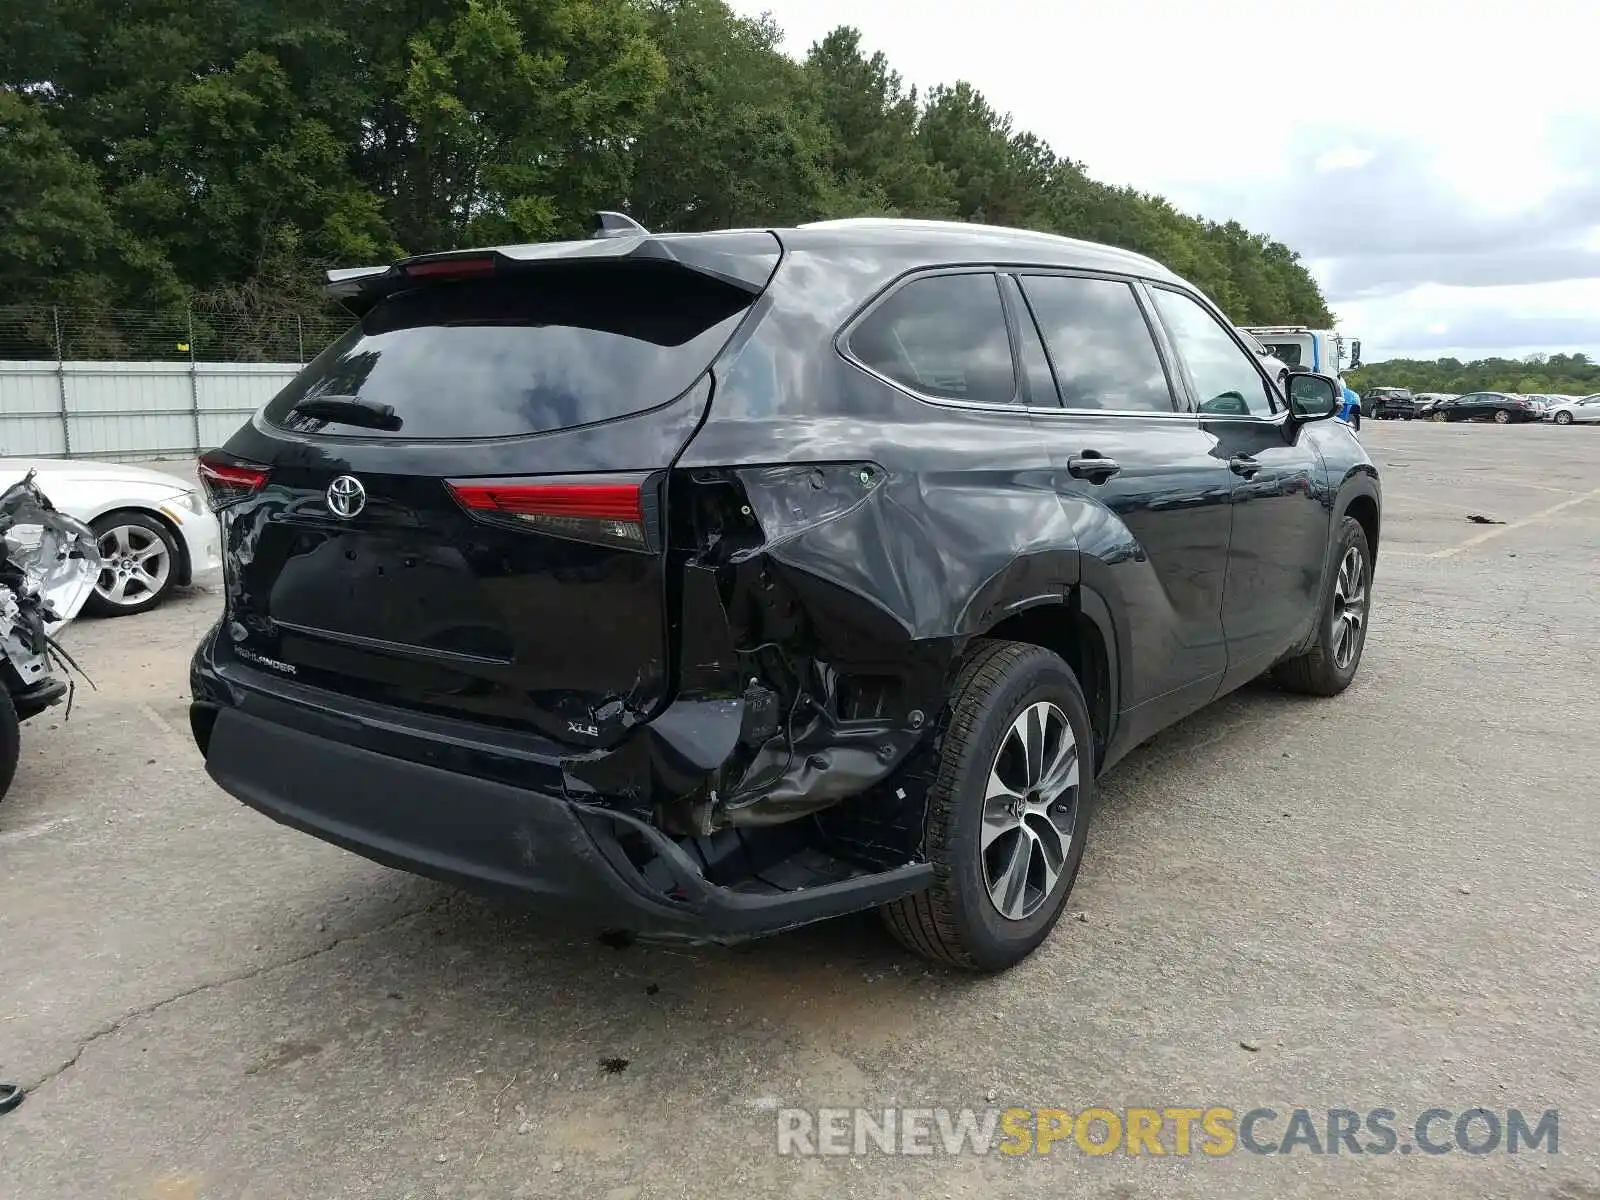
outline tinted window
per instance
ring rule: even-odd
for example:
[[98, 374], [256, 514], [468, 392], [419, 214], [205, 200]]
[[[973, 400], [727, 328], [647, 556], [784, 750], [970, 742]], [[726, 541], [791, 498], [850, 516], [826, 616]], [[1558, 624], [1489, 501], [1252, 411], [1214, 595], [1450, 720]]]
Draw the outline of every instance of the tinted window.
[[[451, 439], [521, 435], [601, 421], [659, 405], [686, 390], [708, 366], [736, 326], [753, 297], [737, 289], [675, 267], [546, 268], [503, 280], [438, 284], [384, 300], [323, 353], [267, 405], [265, 418], [280, 427], [353, 435]], [[392, 406], [395, 419], [381, 429], [295, 412], [297, 403], [338, 397]]]
[[864, 364], [888, 378], [926, 395], [972, 402], [1001, 404], [1014, 402], [1017, 393], [1015, 371], [996, 278], [993, 274], [965, 274], [929, 277], [913, 281], [890, 296], [850, 335], [850, 350]]
[[1267, 383], [1257, 369], [1253, 357], [1240, 347], [1214, 315], [1191, 297], [1155, 287], [1156, 304], [1197, 389], [1200, 411], [1216, 415], [1271, 415], [1273, 408]]
[[1022, 284], [1038, 321], [1055, 373], [1063, 405], [1069, 408], [1172, 412], [1173, 406], [1169, 385], [1150, 331], [1130, 285], [1110, 280], [1056, 276], [1029, 276]]

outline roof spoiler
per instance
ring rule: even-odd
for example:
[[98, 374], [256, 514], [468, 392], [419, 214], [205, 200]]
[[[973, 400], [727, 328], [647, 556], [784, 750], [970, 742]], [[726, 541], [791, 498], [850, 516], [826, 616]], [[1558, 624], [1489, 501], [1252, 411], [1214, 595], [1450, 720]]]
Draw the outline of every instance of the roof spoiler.
[[431, 282], [490, 277], [505, 272], [536, 268], [546, 264], [586, 262], [652, 262], [675, 265], [756, 295], [767, 287], [781, 255], [782, 245], [771, 231], [755, 230], [656, 236], [622, 213], [600, 212], [592, 220], [593, 233], [588, 239], [441, 252], [410, 257], [388, 265], [327, 270], [325, 290], [329, 297], [358, 317], [387, 295]]

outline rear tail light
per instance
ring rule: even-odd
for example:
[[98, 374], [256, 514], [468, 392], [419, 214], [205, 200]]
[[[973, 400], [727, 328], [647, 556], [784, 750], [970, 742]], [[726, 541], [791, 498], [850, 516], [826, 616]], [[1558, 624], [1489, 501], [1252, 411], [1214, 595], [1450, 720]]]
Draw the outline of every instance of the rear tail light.
[[646, 475], [455, 480], [446, 482], [451, 494], [462, 507], [477, 515], [573, 540], [640, 550], [656, 548], [654, 489]]
[[267, 467], [237, 459], [220, 451], [211, 451], [199, 458], [197, 474], [213, 511], [218, 511], [255, 493], [265, 486], [270, 473]]
[[496, 260], [491, 257], [463, 257], [455, 258], [429, 259], [408, 264], [401, 268], [402, 274], [408, 278], [429, 278], [440, 279], [473, 278], [493, 274], [496, 270]]

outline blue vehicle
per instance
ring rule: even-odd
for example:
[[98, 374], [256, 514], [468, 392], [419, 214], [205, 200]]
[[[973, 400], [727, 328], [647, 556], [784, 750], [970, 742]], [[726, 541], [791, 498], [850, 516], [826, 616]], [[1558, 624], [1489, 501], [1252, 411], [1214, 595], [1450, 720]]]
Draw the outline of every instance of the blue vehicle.
[[1361, 419], [1360, 396], [1340, 378], [1339, 383], [1342, 393], [1342, 398], [1337, 416], [1341, 420], [1351, 425], [1354, 430], [1359, 430]]

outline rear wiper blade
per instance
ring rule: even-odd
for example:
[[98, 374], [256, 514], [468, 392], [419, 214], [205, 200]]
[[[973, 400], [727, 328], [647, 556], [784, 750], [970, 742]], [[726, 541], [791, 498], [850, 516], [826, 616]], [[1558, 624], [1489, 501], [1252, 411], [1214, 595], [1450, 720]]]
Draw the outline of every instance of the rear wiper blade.
[[395, 414], [393, 406], [350, 396], [323, 395], [304, 399], [295, 404], [291, 411], [295, 414], [311, 418], [398, 432], [403, 423]]

